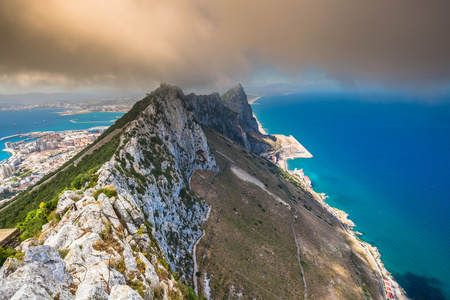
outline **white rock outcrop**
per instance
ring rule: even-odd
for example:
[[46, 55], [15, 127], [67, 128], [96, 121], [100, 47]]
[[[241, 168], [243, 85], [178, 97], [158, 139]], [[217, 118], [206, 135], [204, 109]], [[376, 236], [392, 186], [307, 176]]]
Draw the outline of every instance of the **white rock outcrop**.
[[142, 300], [142, 297], [139, 295], [140, 294], [128, 286], [126, 285], [117, 285], [115, 286], [114, 286], [109, 297], [109, 300]]
[[[25, 254], [23, 262], [18, 265], [16, 261], [12, 270], [13, 272], [6, 277], [0, 280], [0, 299], [53, 299], [51, 296], [59, 295], [59, 299], [73, 299], [73, 295], [69, 292], [69, 287], [73, 282], [72, 277], [66, 268], [66, 264], [59, 254], [54, 248], [47, 246], [36, 246], [29, 248]], [[1, 274], [4, 274], [4, 268], [10, 268], [12, 265], [3, 265]]]
[[28, 240], [16, 249], [25, 251], [23, 262], [10, 259], [0, 271], [0, 299], [20, 298], [27, 299], [50, 299], [58, 295], [59, 299], [141, 299], [145, 297], [153, 298], [154, 292], [167, 300], [169, 291], [172, 295], [181, 295], [170, 269], [180, 274], [183, 279], [189, 281], [193, 272], [192, 249], [194, 242], [201, 234], [199, 226], [207, 209], [206, 203], [190, 191], [188, 179], [196, 169], [217, 169], [216, 162], [209, 148], [205, 134], [184, 101], [184, 96], [178, 88], [164, 85], [150, 96], [150, 105], [139, 114], [138, 118], [124, 127], [119, 148], [110, 160], [102, 166], [84, 187], [76, 191], [66, 191], [60, 196], [56, 211], [62, 217], [59, 222], [52, 222], [44, 226], [39, 240]]

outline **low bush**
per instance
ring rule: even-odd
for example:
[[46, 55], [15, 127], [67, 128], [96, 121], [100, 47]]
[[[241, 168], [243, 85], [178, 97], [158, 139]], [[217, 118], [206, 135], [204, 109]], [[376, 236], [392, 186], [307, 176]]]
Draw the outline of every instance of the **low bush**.
[[7, 258], [12, 256], [16, 255], [17, 251], [15, 249], [9, 248], [5, 248], [0, 246], [0, 268], [3, 265]]
[[112, 196], [117, 197], [117, 193], [116, 190], [113, 189], [103, 188], [104, 189], [100, 189], [94, 192], [93, 197], [97, 200], [99, 195], [102, 193], [106, 195], [109, 198], [114, 197]]

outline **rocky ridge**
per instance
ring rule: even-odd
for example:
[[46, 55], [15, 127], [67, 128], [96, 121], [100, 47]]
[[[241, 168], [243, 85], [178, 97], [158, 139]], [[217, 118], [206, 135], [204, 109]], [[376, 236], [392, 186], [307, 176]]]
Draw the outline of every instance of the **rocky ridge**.
[[186, 102], [190, 110], [192, 110], [198, 123], [203, 126], [212, 128], [227, 136], [252, 151], [259, 154], [271, 147], [270, 142], [277, 140], [273, 137], [268, 135], [262, 135], [259, 131], [257, 122], [254, 117], [246, 95], [241, 85], [239, 84], [221, 96], [216, 93], [209, 95], [200, 95], [190, 94], [186, 96]]
[[140, 299], [145, 298], [164, 299], [181, 297], [179, 278], [189, 283], [192, 273], [192, 248], [195, 241], [201, 234], [200, 224], [207, 208], [205, 203], [189, 189], [189, 179], [195, 169], [217, 169], [214, 157], [210, 151], [204, 134], [180, 89], [163, 84], [158, 90], [147, 96], [148, 106], [140, 112], [138, 117], [123, 129], [120, 146], [113, 157], [91, 176], [82, 189], [65, 191], [59, 198], [57, 210], [62, 220], [45, 225], [39, 238], [27, 240], [18, 247], [25, 254], [23, 258], [9, 258], [0, 271], [0, 299], [22, 299], [27, 298], [52, 299], [57, 296], [61, 299]]

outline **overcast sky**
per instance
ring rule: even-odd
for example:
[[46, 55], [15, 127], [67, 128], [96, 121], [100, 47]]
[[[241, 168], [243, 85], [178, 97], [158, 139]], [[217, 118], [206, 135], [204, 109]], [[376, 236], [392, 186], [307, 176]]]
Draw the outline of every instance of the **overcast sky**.
[[353, 85], [377, 85], [397, 88], [410, 87], [425, 89], [439, 89], [450, 85], [450, 0], [379, 0], [375, 1], [363, 0], [230, 0], [222, 1], [200, 0], [84, 0], [72, 1], [50, 0], [0, 0], [0, 93], [23, 91], [111, 88], [147, 90], [162, 81], [176, 84], [189, 89], [213, 89], [240, 83], [251, 85], [286, 82]]

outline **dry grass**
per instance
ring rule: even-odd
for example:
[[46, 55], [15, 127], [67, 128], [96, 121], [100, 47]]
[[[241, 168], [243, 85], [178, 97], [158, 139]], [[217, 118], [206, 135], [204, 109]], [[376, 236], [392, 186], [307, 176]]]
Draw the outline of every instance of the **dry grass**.
[[[231, 287], [237, 292], [241, 291], [246, 298], [269, 299], [302, 299], [304, 290], [292, 228], [293, 209], [288, 209], [262, 188], [254, 183], [240, 180], [229, 168], [216, 178], [207, 195], [206, 201], [213, 207], [209, 221], [203, 226], [207, 233], [197, 247], [197, 255], [199, 267], [207, 243], [211, 236], [211, 229], [221, 207], [221, 213], [204, 260], [199, 285], [202, 289], [205, 272], [211, 279], [210, 284], [213, 299], [227, 298]], [[362, 286], [376, 299], [382, 296], [377, 292], [378, 284], [364, 256], [352, 250], [353, 245], [334, 220], [312, 197], [309, 193], [288, 182], [269, 162], [255, 155], [207, 128], [207, 136], [211, 148], [218, 150], [233, 161], [238, 167], [264, 184], [264, 188], [288, 203], [294, 200], [298, 203], [296, 207], [298, 211], [294, 226], [300, 247], [300, 253], [308, 289], [309, 298], [325, 299], [335, 297], [339, 299], [365, 299]], [[202, 197], [214, 173], [210, 171], [197, 171], [191, 179], [192, 188]], [[215, 156], [221, 168], [230, 160], [215, 152]], [[231, 292], [231, 299], [236, 298]]]
[[112, 225], [108, 223], [102, 233], [100, 233], [101, 240], [99, 240], [95, 243], [93, 244], [93, 248], [98, 251], [106, 252], [110, 254], [114, 254], [114, 251], [122, 255], [123, 253], [124, 248], [123, 247], [118, 240], [114, 237]]

